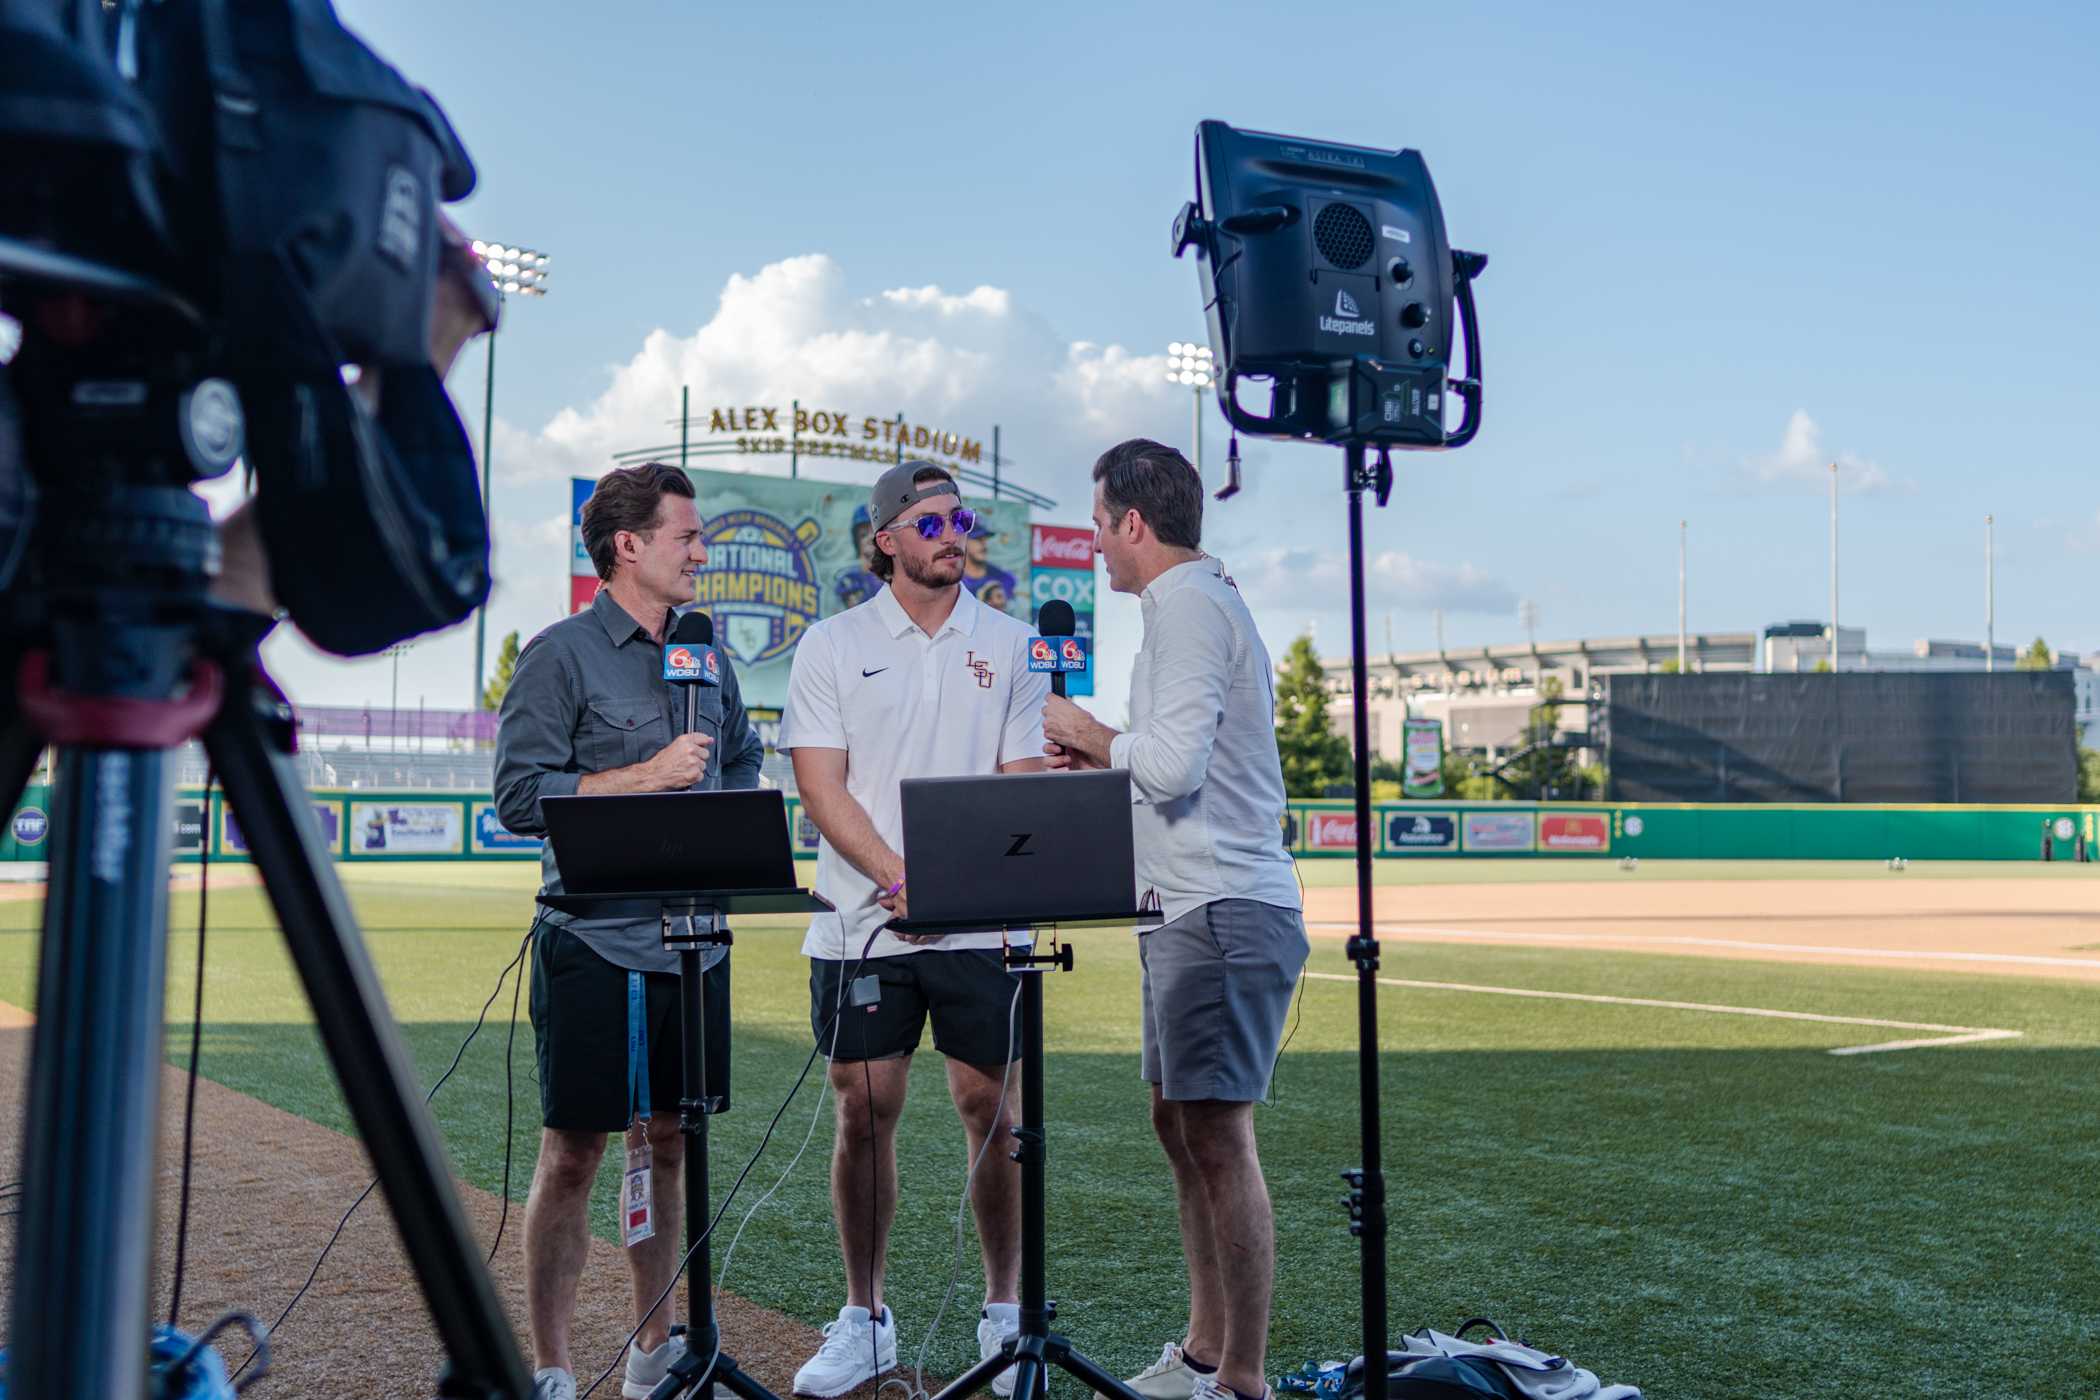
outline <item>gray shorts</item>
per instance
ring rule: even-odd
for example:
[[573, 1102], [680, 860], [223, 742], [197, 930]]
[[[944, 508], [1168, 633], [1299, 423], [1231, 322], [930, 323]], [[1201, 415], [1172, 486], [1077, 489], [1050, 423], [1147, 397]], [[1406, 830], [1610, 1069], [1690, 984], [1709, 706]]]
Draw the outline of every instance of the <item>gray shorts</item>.
[[1142, 1078], [1160, 1086], [1165, 1100], [1259, 1101], [1265, 1099], [1296, 982], [1310, 952], [1301, 912], [1248, 900], [1217, 900], [1139, 937], [1142, 979]]

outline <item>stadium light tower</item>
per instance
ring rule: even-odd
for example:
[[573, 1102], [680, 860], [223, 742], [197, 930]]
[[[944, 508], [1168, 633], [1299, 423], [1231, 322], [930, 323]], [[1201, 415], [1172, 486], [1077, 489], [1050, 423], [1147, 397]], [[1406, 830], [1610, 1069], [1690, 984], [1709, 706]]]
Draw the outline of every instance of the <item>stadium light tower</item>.
[[1208, 346], [1177, 341], [1170, 343], [1167, 376], [1169, 381], [1190, 387], [1193, 395], [1192, 423], [1193, 463], [1200, 477], [1202, 468], [1202, 410], [1204, 398], [1214, 381], [1214, 362], [1212, 352]]
[[[477, 239], [470, 244], [474, 253], [483, 260], [500, 298], [506, 302], [513, 296], [536, 298], [547, 295], [549, 255], [529, 248]], [[481, 464], [484, 516], [490, 515], [493, 468], [492, 445], [493, 395], [497, 333], [489, 332], [485, 389], [483, 454]], [[479, 710], [486, 686], [485, 669], [486, 601], [476, 614], [473, 681], [468, 709]], [[492, 520], [489, 529], [492, 572], [495, 546], [495, 532]]]

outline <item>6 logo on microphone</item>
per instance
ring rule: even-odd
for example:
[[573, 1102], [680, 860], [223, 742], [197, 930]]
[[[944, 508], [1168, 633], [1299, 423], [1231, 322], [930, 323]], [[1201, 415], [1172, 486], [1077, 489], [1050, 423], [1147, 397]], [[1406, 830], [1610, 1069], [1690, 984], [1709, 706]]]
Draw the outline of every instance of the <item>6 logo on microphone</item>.
[[1045, 673], [1077, 673], [1087, 671], [1089, 662], [1086, 639], [1075, 637], [1049, 637], [1037, 636], [1030, 639], [1027, 668], [1030, 672]]
[[722, 684], [721, 662], [717, 651], [713, 646], [672, 643], [663, 647], [663, 679], [668, 682], [696, 683], [706, 686], [718, 686]]

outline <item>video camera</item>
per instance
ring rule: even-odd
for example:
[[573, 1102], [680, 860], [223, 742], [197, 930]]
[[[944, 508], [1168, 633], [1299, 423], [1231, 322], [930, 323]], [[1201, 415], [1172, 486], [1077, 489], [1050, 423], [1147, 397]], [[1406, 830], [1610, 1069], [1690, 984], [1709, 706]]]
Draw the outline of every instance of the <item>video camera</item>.
[[[314, 642], [340, 654], [365, 654], [467, 616], [488, 594], [488, 540], [470, 443], [430, 358], [430, 319], [437, 279], [472, 254], [444, 235], [437, 207], [472, 191], [475, 169], [439, 107], [343, 27], [327, 0], [0, 0], [0, 298], [24, 328], [0, 409], [0, 587], [59, 592], [84, 563], [193, 584], [210, 569], [210, 521], [187, 488], [244, 458], [253, 471], [273, 593]], [[93, 559], [94, 519], [125, 521], [108, 534], [143, 547]], [[351, 365], [378, 378], [375, 410], [345, 382]], [[479, 272], [469, 281], [493, 325], [497, 297]]]
[[[1419, 449], [1460, 448], [1478, 432], [1481, 409], [1480, 351], [1471, 284], [1486, 267], [1486, 256], [1450, 249], [1437, 194], [1422, 156], [1414, 150], [1386, 151], [1240, 130], [1218, 121], [1204, 121], [1196, 133], [1197, 198], [1183, 207], [1173, 227], [1173, 252], [1197, 251], [1211, 344], [1219, 366], [1219, 404], [1233, 428], [1255, 436]], [[1270, 382], [1269, 411], [1253, 413], [1237, 397], [1245, 380]], [[1465, 377], [1451, 378], [1454, 345], [1463, 343]], [[1461, 422], [1447, 428], [1453, 395], [1465, 404]]]

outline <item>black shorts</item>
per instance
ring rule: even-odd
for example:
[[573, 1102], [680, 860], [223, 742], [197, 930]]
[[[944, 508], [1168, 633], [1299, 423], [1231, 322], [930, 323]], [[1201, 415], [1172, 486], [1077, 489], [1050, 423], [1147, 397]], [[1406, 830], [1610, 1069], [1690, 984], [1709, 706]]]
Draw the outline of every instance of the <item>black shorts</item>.
[[898, 1058], [916, 1051], [926, 1021], [931, 1018], [935, 1048], [946, 1057], [977, 1066], [1004, 1066], [1018, 1054], [1015, 974], [1006, 971], [999, 949], [936, 950], [866, 959], [856, 980], [877, 978], [877, 1000], [871, 1005], [857, 1005], [850, 987], [838, 1012], [835, 1044], [832, 1017], [840, 1002], [840, 983], [856, 962], [811, 959], [811, 1025], [819, 1046], [832, 1060], [843, 1062]]
[[[542, 921], [534, 941], [530, 995], [544, 1127], [591, 1132], [621, 1132], [631, 1119], [628, 1074], [628, 972], [600, 956], [566, 927]], [[676, 1118], [683, 1087], [678, 975], [643, 973], [649, 1104], [653, 1114]], [[730, 1075], [730, 962], [727, 955], [704, 975], [707, 1013], [706, 1066], [709, 1093], [728, 1108]]]

